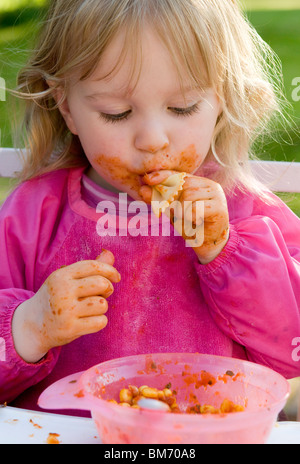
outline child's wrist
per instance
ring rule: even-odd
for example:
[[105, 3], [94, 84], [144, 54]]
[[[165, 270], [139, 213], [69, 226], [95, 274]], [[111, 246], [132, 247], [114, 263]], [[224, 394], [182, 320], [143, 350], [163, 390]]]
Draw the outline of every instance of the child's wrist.
[[39, 347], [39, 342], [38, 337], [35, 336], [34, 331], [36, 324], [34, 320], [31, 320], [32, 298], [24, 302], [16, 308], [12, 321], [12, 334], [15, 350], [17, 353], [25, 362], [34, 364], [40, 361], [45, 356], [46, 352], [42, 352]]
[[203, 248], [205, 247], [200, 247], [199, 249], [195, 250], [198, 258], [199, 262], [204, 265], [208, 264], [217, 258], [225, 247], [229, 239], [229, 229], [226, 236], [226, 238], [219, 242], [210, 246]]

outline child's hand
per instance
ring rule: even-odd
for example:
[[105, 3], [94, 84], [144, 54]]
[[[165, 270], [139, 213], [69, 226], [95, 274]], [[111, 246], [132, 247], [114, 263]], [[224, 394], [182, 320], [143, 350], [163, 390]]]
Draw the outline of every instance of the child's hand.
[[104, 328], [107, 323], [106, 313], [108, 309], [107, 299], [114, 291], [113, 283], [120, 282], [120, 273], [113, 267], [114, 257], [111, 252], [104, 250], [96, 260], [81, 261], [57, 270], [50, 275], [34, 297], [20, 305], [15, 312], [12, 328], [15, 346], [16, 350], [23, 359], [28, 362], [37, 362], [53, 347], [64, 345], [83, 335], [96, 332]]
[[[193, 248], [202, 264], [206, 264], [210, 262], [218, 256], [228, 241], [229, 233], [229, 217], [226, 198], [222, 187], [217, 183], [209, 179], [195, 176], [188, 174], [177, 201], [181, 202], [188, 201], [193, 202], [193, 226], [201, 226], [202, 218], [196, 217], [196, 212], [195, 203], [198, 201], [204, 201], [204, 240], [201, 246]], [[140, 194], [147, 203], [151, 203], [152, 190], [149, 186], [157, 185], [163, 182], [170, 176], [176, 173], [175, 171], [158, 171], [146, 175], [143, 179], [146, 185], [142, 186], [140, 190]], [[183, 232], [183, 238], [188, 239]], [[171, 214], [171, 222], [172, 220], [172, 212]], [[182, 229], [184, 232], [184, 225]]]

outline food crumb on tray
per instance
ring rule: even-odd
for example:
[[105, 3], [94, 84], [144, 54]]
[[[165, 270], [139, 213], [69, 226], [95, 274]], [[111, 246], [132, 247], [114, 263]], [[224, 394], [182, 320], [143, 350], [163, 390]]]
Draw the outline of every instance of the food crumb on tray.
[[49, 433], [48, 437], [47, 438], [47, 444], [59, 444], [61, 443], [58, 438], [59, 436], [60, 438], [60, 435], [56, 433]]

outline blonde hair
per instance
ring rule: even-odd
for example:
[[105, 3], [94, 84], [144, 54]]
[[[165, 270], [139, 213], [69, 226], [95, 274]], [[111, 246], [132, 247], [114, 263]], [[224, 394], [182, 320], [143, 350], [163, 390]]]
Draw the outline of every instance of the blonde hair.
[[[136, 55], [136, 64], [141, 51], [139, 38], [146, 22], [151, 24], [168, 48], [180, 73], [183, 65], [195, 86], [209, 85], [215, 90], [222, 104], [223, 111], [217, 122], [207, 163], [214, 159], [220, 164], [215, 179], [228, 188], [235, 185], [261, 194], [263, 190], [250, 173], [249, 160], [252, 156], [252, 146], [259, 136], [267, 132], [272, 116], [276, 113], [281, 114], [280, 101], [284, 100], [280, 79], [280, 65], [276, 56], [249, 23], [235, 0], [53, 0], [41, 31], [39, 42], [28, 63], [19, 75], [17, 95], [26, 101], [24, 124], [29, 155], [21, 175], [21, 181], [55, 169], [83, 165], [87, 162], [77, 138], [69, 132], [54, 98], [56, 88], [64, 88], [64, 97], [73, 78], [85, 79], [93, 73], [105, 49], [119, 31], [127, 31], [123, 51], [117, 66], [121, 64], [129, 49]], [[203, 62], [206, 72], [208, 82], [203, 82]], [[199, 51], [203, 59], [199, 63]]]

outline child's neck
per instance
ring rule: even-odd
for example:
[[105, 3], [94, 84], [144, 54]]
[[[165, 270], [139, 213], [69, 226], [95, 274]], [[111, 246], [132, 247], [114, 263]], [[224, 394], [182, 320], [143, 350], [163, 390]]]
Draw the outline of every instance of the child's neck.
[[95, 170], [91, 165], [86, 171], [85, 173], [89, 179], [90, 179], [95, 183], [101, 187], [111, 192], [119, 194], [119, 193], [123, 193], [117, 189], [103, 179]]

